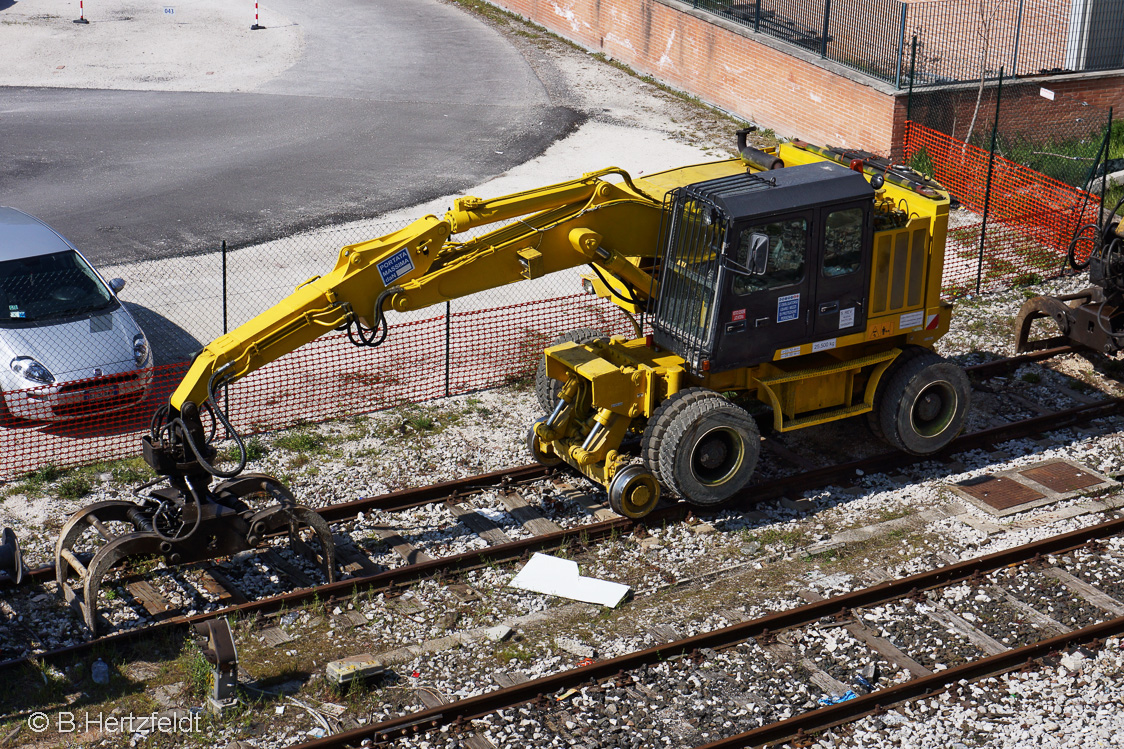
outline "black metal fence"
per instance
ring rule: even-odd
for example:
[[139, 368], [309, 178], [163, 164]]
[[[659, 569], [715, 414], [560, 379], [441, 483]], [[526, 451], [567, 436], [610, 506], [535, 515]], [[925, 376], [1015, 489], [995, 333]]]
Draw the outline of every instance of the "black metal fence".
[[914, 85], [944, 84], [995, 77], [1002, 66], [1008, 76], [1124, 69], [1124, 0], [941, 0], [908, 3], [892, 0], [692, 0], [695, 7], [899, 87], [905, 87], [910, 66], [910, 37], [919, 38]]
[[996, 77], [1000, 68], [1010, 77], [1045, 74], [1124, 69], [1124, 0], [1075, 0], [1068, 2], [1053, 0], [972, 0], [916, 3], [909, 6], [908, 32], [920, 38], [915, 85], [948, 83]]

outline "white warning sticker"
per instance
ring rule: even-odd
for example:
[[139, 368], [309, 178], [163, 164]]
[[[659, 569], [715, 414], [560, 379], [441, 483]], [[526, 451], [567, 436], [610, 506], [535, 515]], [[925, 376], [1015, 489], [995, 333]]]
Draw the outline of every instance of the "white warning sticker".
[[898, 328], [901, 330], [921, 326], [924, 320], [924, 310], [920, 310], [913, 312], [900, 315]]
[[801, 347], [799, 346], [783, 349], [780, 351], [779, 358], [782, 359], [791, 358], [799, 355], [801, 351]]
[[852, 327], [855, 323], [855, 307], [845, 308], [839, 311], [839, 329], [844, 329]]

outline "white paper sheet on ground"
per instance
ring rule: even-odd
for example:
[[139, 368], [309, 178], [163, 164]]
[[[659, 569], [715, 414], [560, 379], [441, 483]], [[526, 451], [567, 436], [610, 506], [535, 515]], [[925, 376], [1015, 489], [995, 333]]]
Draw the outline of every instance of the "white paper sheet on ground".
[[509, 582], [509, 586], [529, 591], [559, 596], [575, 600], [615, 607], [627, 596], [631, 586], [589, 577], [580, 576], [577, 563], [573, 561], [536, 552], [521, 571]]

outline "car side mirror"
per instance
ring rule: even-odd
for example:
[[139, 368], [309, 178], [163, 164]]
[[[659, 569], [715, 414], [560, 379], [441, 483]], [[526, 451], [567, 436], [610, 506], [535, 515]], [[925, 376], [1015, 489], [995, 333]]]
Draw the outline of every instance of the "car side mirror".
[[124, 288], [126, 284], [125, 280], [120, 278], [112, 278], [108, 283], [110, 289], [116, 294], [120, 292]]
[[768, 235], [760, 233], [753, 233], [750, 237], [749, 258], [748, 267], [755, 275], [763, 275], [766, 271], [769, 247], [769, 239]]

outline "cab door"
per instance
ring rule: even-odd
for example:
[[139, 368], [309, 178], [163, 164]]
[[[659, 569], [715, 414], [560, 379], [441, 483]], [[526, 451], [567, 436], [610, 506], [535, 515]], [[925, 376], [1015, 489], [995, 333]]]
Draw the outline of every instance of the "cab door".
[[[776, 350], [794, 347], [806, 341], [809, 336], [816, 268], [809, 260], [815, 257], [812, 240], [813, 212], [802, 212], [735, 225], [725, 248], [727, 262], [723, 264], [716, 347], [711, 358], [711, 370], [715, 372], [772, 360]], [[765, 235], [768, 241], [763, 273], [754, 273], [751, 249], [754, 235]]]
[[822, 250], [818, 258], [814, 310], [811, 334], [816, 340], [826, 340], [865, 329], [868, 286], [870, 271], [873, 225], [870, 202], [865, 202], [822, 207], [816, 211], [820, 232], [816, 239]]

